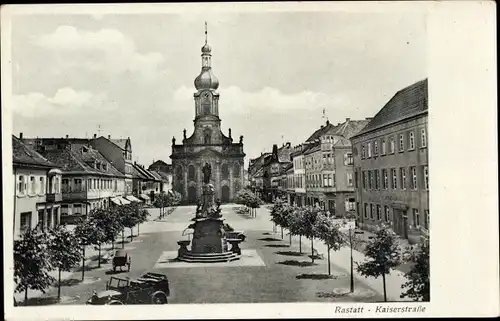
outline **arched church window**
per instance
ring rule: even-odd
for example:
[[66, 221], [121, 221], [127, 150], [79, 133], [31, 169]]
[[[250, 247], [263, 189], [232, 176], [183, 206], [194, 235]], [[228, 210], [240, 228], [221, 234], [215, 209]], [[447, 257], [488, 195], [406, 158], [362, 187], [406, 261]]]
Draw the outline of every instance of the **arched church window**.
[[211, 131], [208, 129], [207, 128], [204, 132], [204, 143], [207, 144], [211, 144]]
[[240, 172], [241, 168], [239, 164], [237, 162], [234, 166], [234, 170], [233, 175], [234, 177], [239, 178], [240, 176]]
[[193, 165], [189, 165], [188, 170], [188, 180], [195, 180], [196, 175], [195, 174], [195, 167]]
[[223, 164], [221, 168], [222, 181], [223, 180], [225, 180], [229, 179], [229, 169], [227, 164]]

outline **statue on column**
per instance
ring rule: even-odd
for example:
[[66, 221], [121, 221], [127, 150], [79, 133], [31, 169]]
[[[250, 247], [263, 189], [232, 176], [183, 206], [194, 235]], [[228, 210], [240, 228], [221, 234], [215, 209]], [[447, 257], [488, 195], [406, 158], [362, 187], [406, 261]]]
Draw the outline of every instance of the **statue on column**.
[[186, 129], [184, 129], [183, 132], [183, 136], [184, 140], [187, 138], [186, 133]]
[[239, 141], [240, 144], [243, 144], [243, 135], [241, 135]]
[[175, 145], [176, 140], [174, 136], [172, 139], [172, 145]]
[[206, 163], [203, 168], [202, 170], [204, 175], [203, 183], [208, 184], [210, 183], [211, 169], [211, 165], [208, 163]]

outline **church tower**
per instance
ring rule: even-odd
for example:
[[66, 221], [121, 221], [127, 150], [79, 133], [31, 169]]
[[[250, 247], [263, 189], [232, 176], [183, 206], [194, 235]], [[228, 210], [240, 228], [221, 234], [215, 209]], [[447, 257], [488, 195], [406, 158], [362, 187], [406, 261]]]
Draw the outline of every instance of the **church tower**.
[[194, 131], [188, 138], [186, 129], [184, 129], [182, 144], [176, 144], [176, 138], [172, 138], [172, 152], [171, 157], [174, 170], [173, 188], [183, 196], [183, 204], [195, 204], [202, 193], [202, 168], [207, 162], [212, 168], [212, 175], [209, 182], [214, 185], [216, 196], [223, 202], [231, 202], [238, 191], [243, 187], [244, 181], [243, 169], [244, 165], [243, 136], [239, 136], [239, 142], [234, 142], [229, 128], [227, 137], [221, 130], [221, 120], [219, 116], [219, 95], [217, 91], [219, 85], [219, 81], [212, 71], [212, 49], [208, 43], [207, 25], [205, 22], [205, 42], [201, 49], [201, 71], [194, 81], [195, 90], [194, 97], [195, 108], [194, 119]]

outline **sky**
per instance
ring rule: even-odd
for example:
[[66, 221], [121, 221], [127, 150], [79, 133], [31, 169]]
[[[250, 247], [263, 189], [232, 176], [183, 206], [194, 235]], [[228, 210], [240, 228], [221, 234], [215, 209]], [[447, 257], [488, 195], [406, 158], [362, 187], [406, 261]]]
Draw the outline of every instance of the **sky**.
[[413, 11], [382, 13], [329, 12], [208, 13], [178, 14], [96, 14], [19, 15], [12, 18], [12, 44], [13, 129], [16, 136], [22, 131], [25, 137], [91, 137], [94, 133], [115, 138], [131, 138], [134, 160], [146, 166], [159, 159], [170, 162], [172, 136], [181, 141], [184, 127], [189, 135], [193, 132], [195, 79], [201, 70], [201, 48], [204, 43], [204, 21], [208, 22], [208, 41], [212, 48], [212, 70], [219, 80], [219, 110], [222, 129], [226, 136], [230, 127], [234, 138], [244, 135], [245, 163], [265, 151], [272, 151], [272, 144], [299, 144], [324, 123], [323, 110], [329, 121], [336, 124], [348, 118], [361, 119], [374, 116], [397, 91], [427, 77], [426, 58], [426, 16]]

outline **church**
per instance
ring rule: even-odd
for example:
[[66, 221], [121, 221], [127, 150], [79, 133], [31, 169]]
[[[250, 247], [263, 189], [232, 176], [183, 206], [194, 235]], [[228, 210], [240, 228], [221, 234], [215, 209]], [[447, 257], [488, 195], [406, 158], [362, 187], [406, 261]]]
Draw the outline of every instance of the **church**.
[[215, 197], [220, 199], [222, 203], [232, 202], [237, 192], [244, 186], [244, 167], [243, 136], [240, 136], [237, 142], [233, 141], [230, 127], [227, 136], [221, 131], [221, 120], [219, 116], [219, 95], [217, 91], [220, 83], [211, 70], [211, 48], [208, 44], [206, 24], [205, 25], [205, 43], [201, 49], [202, 66], [201, 71], [194, 81], [196, 91], [194, 95], [195, 115], [193, 133], [188, 137], [184, 128], [182, 143], [176, 143], [175, 136], [172, 140], [172, 152], [171, 156], [173, 171], [173, 189], [182, 195], [183, 204], [194, 204], [201, 198], [203, 183], [203, 167], [208, 163], [211, 168], [210, 182], [215, 188]]

